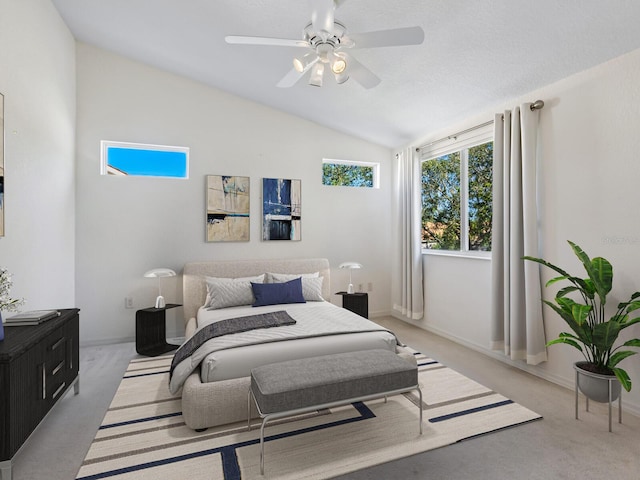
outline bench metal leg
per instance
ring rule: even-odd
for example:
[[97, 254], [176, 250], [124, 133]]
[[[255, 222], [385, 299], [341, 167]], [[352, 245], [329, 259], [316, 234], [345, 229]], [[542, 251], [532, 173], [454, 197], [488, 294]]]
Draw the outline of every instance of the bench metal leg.
[[252, 391], [250, 387], [248, 392], [247, 399], [247, 425], [249, 432], [251, 429], [251, 413], [250, 415], [251, 407], [251, 397]]
[[419, 411], [419, 432], [421, 436], [423, 432], [423, 425], [422, 427], [423, 421], [423, 415], [422, 402], [423, 404], [422, 397], [422, 393], [420, 388], [418, 385], [417, 389], [419, 396], [419, 405], [418, 403]]
[[260, 467], [261, 475], [264, 475], [264, 429], [268, 420], [268, 417], [264, 417], [261, 425], [260, 434]]

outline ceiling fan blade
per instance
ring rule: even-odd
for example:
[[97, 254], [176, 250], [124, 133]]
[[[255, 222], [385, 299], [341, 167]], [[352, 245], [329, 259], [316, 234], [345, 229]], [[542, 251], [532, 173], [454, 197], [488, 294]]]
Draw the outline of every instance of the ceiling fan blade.
[[326, 34], [325, 38], [333, 32], [334, 24], [335, 0], [308, 0], [311, 8], [311, 21], [314, 31], [320, 34], [324, 33]]
[[347, 54], [345, 51], [340, 54], [343, 55], [347, 63], [347, 71], [350, 78], [352, 78], [365, 88], [368, 89], [375, 87], [381, 82], [381, 79], [370, 70], [358, 61], [351, 55]]
[[354, 44], [352, 48], [370, 48], [392, 46], [417, 45], [422, 44], [424, 40], [424, 31], [420, 26], [409, 27], [361, 33], [349, 34], [348, 37]]
[[225, 41], [229, 44], [251, 45], [270, 46], [302, 47], [308, 47], [309, 45], [306, 41], [302, 40], [263, 37], [243, 36], [226, 36]]
[[303, 77], [305, 72], [298, 72], [294, 67], [277, 83], [277, 87], [282, 88], [288, 88], [293, 86]]

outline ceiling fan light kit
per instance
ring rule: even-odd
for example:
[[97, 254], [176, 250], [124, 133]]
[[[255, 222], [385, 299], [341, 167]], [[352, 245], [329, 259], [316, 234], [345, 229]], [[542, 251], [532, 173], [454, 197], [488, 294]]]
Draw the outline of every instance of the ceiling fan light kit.
[[322, 87], [323, 83], [324, 63], [316, 62], [313, 68], [310, 76], [309, 85], [313, 86]]
[[304, 73], [316, 63], [320, 58], [312, 52], [309, 52], [302, 56], [298, 56], [294, 57], [293, 62], [294, 69], [299, 73]]
[[334, 18], [336, 7], [345, 1], [327, 0], [308, 0], [311, 7], [311, 22], [304, 28], [302, 40], [260, 37], [232, 36], [225, 37], [226, 42], [231, 44], [298, 47], [310, 50], [302, 56], [298, 55], [293, 58], [293, 69], [284, 76], [276, 86], [281, 87], [292, 87], [310, 70], [309, 85], [322, 87], [325, 65], [329, 65], [337, 84], [343, 84], [351, 77], [365, 88], [372, 88], [380, 83], [380, 78], [344, 50], [348, 49], [373, 48], [393, 46], [418, 45], [424, 42], [424, 30], [419, 26], [393, 29], [348, 35], [345, 26]]

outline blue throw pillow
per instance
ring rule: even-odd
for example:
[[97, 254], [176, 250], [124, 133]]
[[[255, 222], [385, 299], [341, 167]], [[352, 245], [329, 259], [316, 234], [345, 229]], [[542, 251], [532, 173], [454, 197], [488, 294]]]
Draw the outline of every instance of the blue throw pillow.
[[302, 282], [300, 277], [283, 283], [255, 283], [251, 282], [253, 293], [255, 298], [254, 307], [260, 306], [280, 304], [299, 303], [306, 303], [302, 291]]

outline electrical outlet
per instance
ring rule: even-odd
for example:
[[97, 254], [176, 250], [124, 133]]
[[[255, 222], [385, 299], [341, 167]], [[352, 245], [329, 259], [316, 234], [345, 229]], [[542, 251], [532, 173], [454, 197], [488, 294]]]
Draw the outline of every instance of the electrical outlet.
[[363, 291], [363, 285], [364, 284], [360, 283], [358, 285], [358, 290], [356, 291], [361, 292]]
[[125, 307], [126, 309], [130, 309], [134, 308], [133, 302], [133, 298], [131, 297], [125, 297]]
[[372, 292], [373, 288], [373, 286], [372, 282], [368, 282], [367, 286], [367, 290], [368, 292]]

